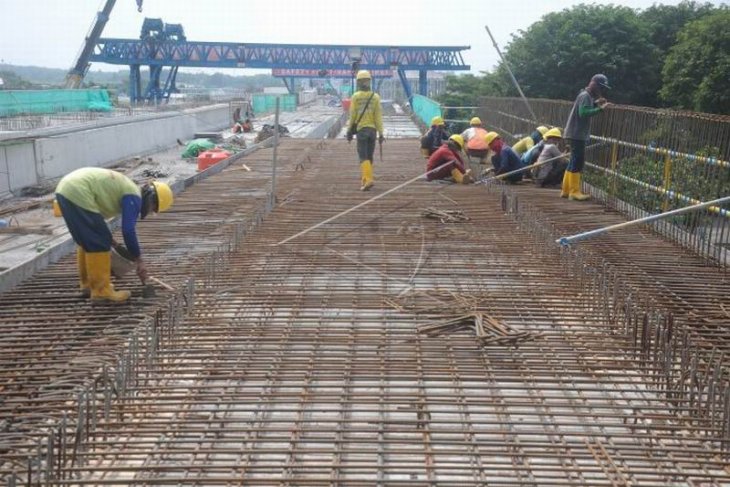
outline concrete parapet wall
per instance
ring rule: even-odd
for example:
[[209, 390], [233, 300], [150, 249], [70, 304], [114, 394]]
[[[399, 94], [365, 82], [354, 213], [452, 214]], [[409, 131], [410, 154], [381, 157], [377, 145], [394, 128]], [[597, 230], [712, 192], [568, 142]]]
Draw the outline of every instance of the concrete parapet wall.
[[129, 119], [110, 125], [77, 128], [73, 130], [45, 135], [39, 134], [27, 139], [8, 140], [0, 144], [0, 196], [50, 180], [56, 179], [77, 168], [89, 166], [106, 166], [128, 157], [161, 150], [175, 144], [177, 138], [191, 138], [195, 132], [220, 130], [231, 124], [229, 105], [220, 105], [187, 110], [173, 114], [167, 113], [143, 119]]

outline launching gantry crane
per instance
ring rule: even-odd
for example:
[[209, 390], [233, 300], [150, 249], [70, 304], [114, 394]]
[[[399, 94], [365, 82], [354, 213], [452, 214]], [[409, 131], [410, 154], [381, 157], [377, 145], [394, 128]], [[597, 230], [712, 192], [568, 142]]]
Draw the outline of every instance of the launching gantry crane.
[[[90, 66], [89, 59], [97, 42], [99, 39], [114, 7], [116, 0], [107, 0], [102, 10], [98, 12], [95, 20], [85, 40], [76, 62], [66, 75], [65, 86], [68, 89], [75, 89], [79, 88]], [[142, 5], [144, 0], [136, 0], [138, 11], [142, 12]]]

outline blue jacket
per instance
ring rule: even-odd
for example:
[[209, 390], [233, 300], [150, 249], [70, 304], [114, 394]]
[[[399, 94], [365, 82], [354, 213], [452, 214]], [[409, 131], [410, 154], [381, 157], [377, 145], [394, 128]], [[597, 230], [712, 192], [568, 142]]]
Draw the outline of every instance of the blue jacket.
[[504, 145], [500, 153], [493, 156], [492, 159], [492, 163], [495, 169], [497, 175], [519, 169], [523, 167], [520, 157], [510, 146]]

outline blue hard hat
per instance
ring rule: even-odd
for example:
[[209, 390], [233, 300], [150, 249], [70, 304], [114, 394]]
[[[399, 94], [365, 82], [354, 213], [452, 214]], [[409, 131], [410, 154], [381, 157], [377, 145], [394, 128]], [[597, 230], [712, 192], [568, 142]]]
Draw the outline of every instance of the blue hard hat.
[[609, 84], [608, 78], [603, 74], [595, 74], [591, 79], [591, 81], [595, 81], [598, 85], [607, 90], [611, 90], [611, 86]]

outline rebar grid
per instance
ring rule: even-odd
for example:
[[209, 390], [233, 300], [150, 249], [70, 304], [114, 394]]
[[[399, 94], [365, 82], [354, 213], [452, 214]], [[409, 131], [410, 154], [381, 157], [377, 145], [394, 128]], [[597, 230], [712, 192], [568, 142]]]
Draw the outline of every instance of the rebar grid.
[[[61, 472], [68, 484], [335, 485], [682, 485], [696, 481], [716, 485], [729, 480], [718, 441], [723, 435], [721, 422], [694, 420], [692, 402], [658, 384], [651, 374], [662, 370], [636, 351], [627, 331], [642, 327], [611, 315], [579, 257], [552, 250], [556, 260], [544, 259], [537, 249], [543, 243], [524, 221], [519, 227], [502, 209], [515, 210], [509, 197], [472, 188], [417, 184], [281, 248], [269, 245], [368, 197], [352, 190], [357, 183], [342, 164], [352, 158], [349, 148], [343, 144], [320, 151], [307, 178], [282, 184], [282, 191], [295, 191], [245, 242], [240, 250], [224, 257], [211, 284], [200, 294], [193, 312], [154, 361], [140, 364], [137, 379], [99, 422], [74, 466]], [[462, 312], [465, 305], [542, 336], [514, 347], [480, 347], [468, 332], [428, 339], [415, 333], [416, 326]], [[412, 148], [394, 141], [389, 146], [394, 162], [377, 166], [378, 184], [387, 187], [422, 168], [405, 163]], [[422, 208], [462, 209], [471, 221], [447, 224], [421, 217]], [[444, 290], [468, 298], [468, 303], [442, 302]], [[560, 265], [573, 266], [567, 279]], [[406, 306], [412, 296], [421, 307]]]
[[[722, 371], [701, 355], [686, 324], [658, 307], [672, 304], [676, 314], [712, 312], [712, 306], [694, 308], [677, 292], [657, 297], [664, 289], [640, 272], [601, 261], [589, 253], [549, 247], [552, 237], [551, 221], [517, 199], [557, 197], [553, 192], [522, 195], [496, 186], [488, 189], [419, 182], [281, 247], [270, 245], [374, 195], [358, 192], [353, 148], [339, 142], [311, 149], [280, 184], [278, 205], [252, 233], [232, 232], [225, 250], [187, 261], [161, 229], [155, 248], [178, 260], [176, 272], [196, 277], [195, 307], [177, 322], [160, 347], [133, 361], [123, 390], [102, 408], [81, 408], [77, 420], [69, 419], [69, 431], [85, 423], [78, 448], [63, 447], [63, 430], [38, 452], [51, 458], [53, 485], [722, 485], [730, 481], [723, 447], [728, 441], [728, 391]], [[537, 336], [516, 346], [482, 346], [466, 331], [431, 338], [417, 333], [417, 327], [468, 311], [480, 311]], [[182, 215], [169, 219], [172, 228], [199, 213], [212, 200], [231, 216], [217, 223], [232, 223], [252, 210], [243, 197], [247, 180], [231, 169], [180, 197]], [[412, 141], [387, 141], [387, 163], [376, 164], [377, 192], [393, 186], [423, 170]], [[647, 233], [634, 247], [676, 259], [675, 275], [657, 273], [657, 282], [692, 274], [703, 262]], [[423, 217], [423, 208], [463, 211], [470, 221], [446, 223]], [[191, 227], [177, 233], [202, 242], [217, 232], [195, 231]], [[594, 222], [617, 217], [592, 204]], [[714, 269], [704, 269], [708, 281], [717, 282]], [[714, 338], [719, 346], [726, 337], [719, 333]], [[704, 288], [686, 287], [690, 295]]]
[[[65, 435], [58, 430], [68, 428], [68, 439], [85, 436], [85, 428], [79, 426], [78, 416], [86, 413], [81, 400], [88, 401], [97, 409], [106, 409], [135, 370], [132, 363], [140, 357], [150, 358], [173, 332], [181, 314], [192, 309], [194, 298], [192, 276], [203, 286], [214, 278], [211, 271], [223, 255], [240, 244], [246, 231], [260, 220], [270, 202], [267, 191], [271, 149], [252, 154], [246, 160], [253, 173], [236, 166], [224, 171], [217, 182], [201, 181], [176, 200], [173, 210], [142, 222], [138, 230], [151, 273], [178, 287], [174, 294], [158, 290], [157, 297], [143, 299], [138, 281], [132, 275], [116, 282], [118, 287], [132, 290], [132, 302], [121, 305], [93, 305], [81, 297], [78, 289], [75, 256], [71, 256], [41, 272], [13, 290], [0, 295], [0, 480], [12, 472], [32, 471], [34, 479], [49, 473], [46, 459], [38, 456], [39, 449], [47, 450], [46, 442], [51, 429], [57, 442]], [[289, 148], [285, 143], [280, 153], [283, 175], [292, 174], [307, 161], [302, 158], [318, 141], [302, 141]], [[186, 198], [189, 191], [200, 195], [195, 201]], [[235, 184], [224, 183], [234, 177]]]

